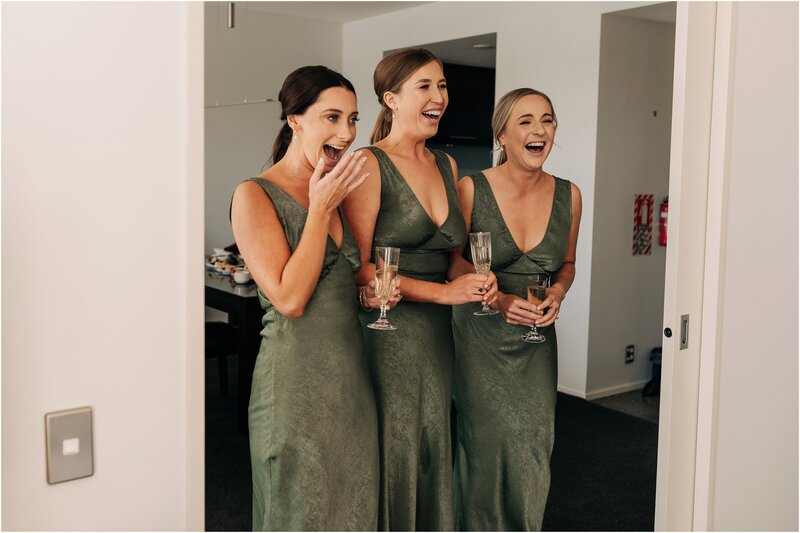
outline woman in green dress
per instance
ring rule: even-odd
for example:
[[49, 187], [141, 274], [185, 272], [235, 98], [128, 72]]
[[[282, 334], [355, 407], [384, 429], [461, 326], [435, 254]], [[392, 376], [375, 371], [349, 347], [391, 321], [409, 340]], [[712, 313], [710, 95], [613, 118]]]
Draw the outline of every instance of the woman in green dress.
[[[253, 530], [375, 530], [377, 523], [379, 464], [376, 408], [357, 313], [355, 273], [360, 267], [359, 251], [339, 207], [341, 200], [363, 182], [365, 157], [344, 153], [355, 137], [356, 97], [352, 84], [339, 74], [322, 66], [300, 68], [288, 76], [279, 94], [284, 124], [273, 147], [273, 165], [260, 176], [241, 183], [235, 191], [231, 208], [232, 227], [239, 249], [256, 283], [264, 314], [261, 346], [255, 366], [249, 409], [250, 446], [253, 484]], [[378, 299], [366, 299], [375, 306]]]
[[[491, 305], [501, 313], [491, 316], [474, 316], [475, 304], [453, 307], [453, 326], [456, 350], [454, 397], [457, 413], [457, 443], [454, 488], [456, 523], [458, 530], [540, 530], [550, 482], [549, 463], [553, 445], [557, 374], [557, 344], [554, 324], [575, 274], [575, 256], [581, 212], [581, 193], [573, 183], [546, 173], [542, 167], [553, 146], [557, 119], [550, 98], [533, 89], [517, 89], [505, 95], [497, 104], [492, 121], [493, 132], [502, 152], [497, 166], [461, 179], [459, 186], [461, 204], [469, 232], [491, 232], [492, 264], [498, 283], [497, 301]], [[532, 274], [547, 274], [550, 281], [544, 300], [537, 304], [526, 301], [528, 284]], [[466, 246], [463, 257], [454, 257], [453, 273], [472, 270], [470, 249]], [[534, 323], [547, 339], [538, 345], [525, 342], [522, 337]]]
[[[357, 277], [361, 286], [374, 276], [374, 246], [400, 247], [399, 273], [403, 286], [403, 300], [387, 317], [397, 329], [392, 331], [363, 330], [378, 409], [381, 464], [379, 530], [452, 530], [452, 457], [450, 427], [454, 351], [451, 324], [451, 305], [492, 299], [495, 289], [493, 278], [470, 273], [445, 284], [450, 253], [465, 241], [466, 233], [457, 195], [455, 162], [445, 153], [427, 149], [424, 142], [437, 132], [439, 121], [449, 102], [441, 62], [426, 49], [406, 49], [387, 56], [377, 65], [374, 76], [375, 90], [382, 107], [372, 138], [373, 145], [358, 153], [366, 153], [369, 176], [362, 187], [348, 196], [344, 204], [345, 212], [361, 251], [362, 267]], [[363, 325], [374, 321], [377, 313], [365, 310], [359, 314]]]

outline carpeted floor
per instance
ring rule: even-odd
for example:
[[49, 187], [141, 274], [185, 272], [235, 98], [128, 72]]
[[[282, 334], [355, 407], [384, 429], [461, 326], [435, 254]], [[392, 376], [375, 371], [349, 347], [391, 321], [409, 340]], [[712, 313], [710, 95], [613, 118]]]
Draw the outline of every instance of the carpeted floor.
[[[556, 440], [551, 463], [552, 481], [543, 526], [544, 531], [653, 531], [654, 522], [655, 489], [658, 428], [657, 424], [574, 397], [559, 394], [556, 412]], [[231, 398], [220, 398], [216, 361], [208, 360], [206, 367], [206, 531], [249, 531], [251, 527], [251, 490], [248, 440], [236, 432], [236, 359], [230, 357], [229, 368]]]
[[636, 417], [600, 406], [579, 398], [559, 394], [556, 411], [556, 438], [551, 463], [552, 480], [543, 526], [544, 531], [654, 531], [655, 494], [658, 425]]

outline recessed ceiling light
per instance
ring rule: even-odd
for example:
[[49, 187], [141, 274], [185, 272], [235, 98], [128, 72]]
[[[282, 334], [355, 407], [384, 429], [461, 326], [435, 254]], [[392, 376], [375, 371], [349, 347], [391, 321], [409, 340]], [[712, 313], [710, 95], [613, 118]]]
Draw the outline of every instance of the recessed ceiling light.
[[490, 44], [482, 43], [475, 43], [477, 44], [473, 44], [473, 48], [478, 49], [487, 49], [494, 48], [494, 46]]

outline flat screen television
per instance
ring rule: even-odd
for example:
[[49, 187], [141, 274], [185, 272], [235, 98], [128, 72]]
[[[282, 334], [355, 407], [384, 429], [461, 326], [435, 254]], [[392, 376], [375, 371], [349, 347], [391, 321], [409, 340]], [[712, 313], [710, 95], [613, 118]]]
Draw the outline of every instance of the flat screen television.
[[495, 80], [495, 69], [489, 68], [458, 65], [444, 62], [443, 67], [448, 89], [449, 103], [440, 123], [437, 134], [427, 141], [431, 144], [446, 145], [475, 145], [492, 146], [491, 118], [494, 104]]

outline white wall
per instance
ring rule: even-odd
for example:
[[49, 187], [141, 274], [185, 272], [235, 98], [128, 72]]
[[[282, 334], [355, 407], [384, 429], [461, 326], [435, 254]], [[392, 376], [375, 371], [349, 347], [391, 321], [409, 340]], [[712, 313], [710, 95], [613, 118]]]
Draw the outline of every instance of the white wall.
[[[242, 180], [258, 175], [270, 155], [275, 137], [281, 125], [278, 94], [285, 77], [296, 68], [308, 65], [324, 65], [340, 71], [342, 60], [342, 23], [264, 12], [247, 7], [247, 3], [236, 3], [235, 28], [227, 28], [227, 3], [205, 3], [206, 21], [206, 75], [205, 80], [206, 122], [205, 251], [231, 244], [233, 239], [229, 218], [229, 206], [234, 189]], [[232, 105], [266, 98], [272, 98], [273, 102]]]
[[360, 98], [360, 126], [355, 146], [366, 145], [379, 108], [372, 86], [372, 72], [385, 50], [494, 32], [497, 32], [496, 69], [496, 99], [514, 88], [529, 86], [546, 92], [553, 100], [559, 119], [556, 141], [558, 145], [551, 154], [546, 167], [551, 173], [571, 180], [579, 186], [583, 195], [583, 218], [578, 246], [575, 282], [565, 302], [559, 326], [559, 389], [583, 397], [586, 392], [589, 316], [589, 296], [595, 186], [595, 151], [597, 136], [597, 98], [601, 17], [603, 13], [636, 7], [643, 4], [615, 2], [442, 2], [428, 4], [394, 13], [343, 24], [343, 72], [355, 85]]
[[[157, 3], [3, 3], [2, 12], [2, 509], [3, 530], [181, 530], [203, 528], [202, 219], [202, 11], [199, 4]], [[44, 416], [47, 412], [86, 405], [94, 409], [94, 476], [51, 486], [46, 483]]]
[[796, 3], [738, 3], [731, 95], [730, 169], [727, 196], [727, 224], [723, 250], [724, 268], [722, 291], [717, 433], [713, 511], [713, 530], [798, 530], [798, 112], [798, 8]]
[[[596, 180], [595, 185], [595, 220], [593, 236], [587, 391], [589, 398], [641, 388], [650, 378], [652, 367], [649, 356], [652, 347], [661, 346], [666, 248], [658, 245], [658, 222], [660, 202], [668, 193], [675, 25], [612, 14], [603, 15], [600, 66]], [[632, 231], [634, 198], [636, 194], [654, 194], [652, 255], [632, 255]], [[635, 345], [636, 357], [632, 364], [624, 364], [625, 347], [629, 344]]]

